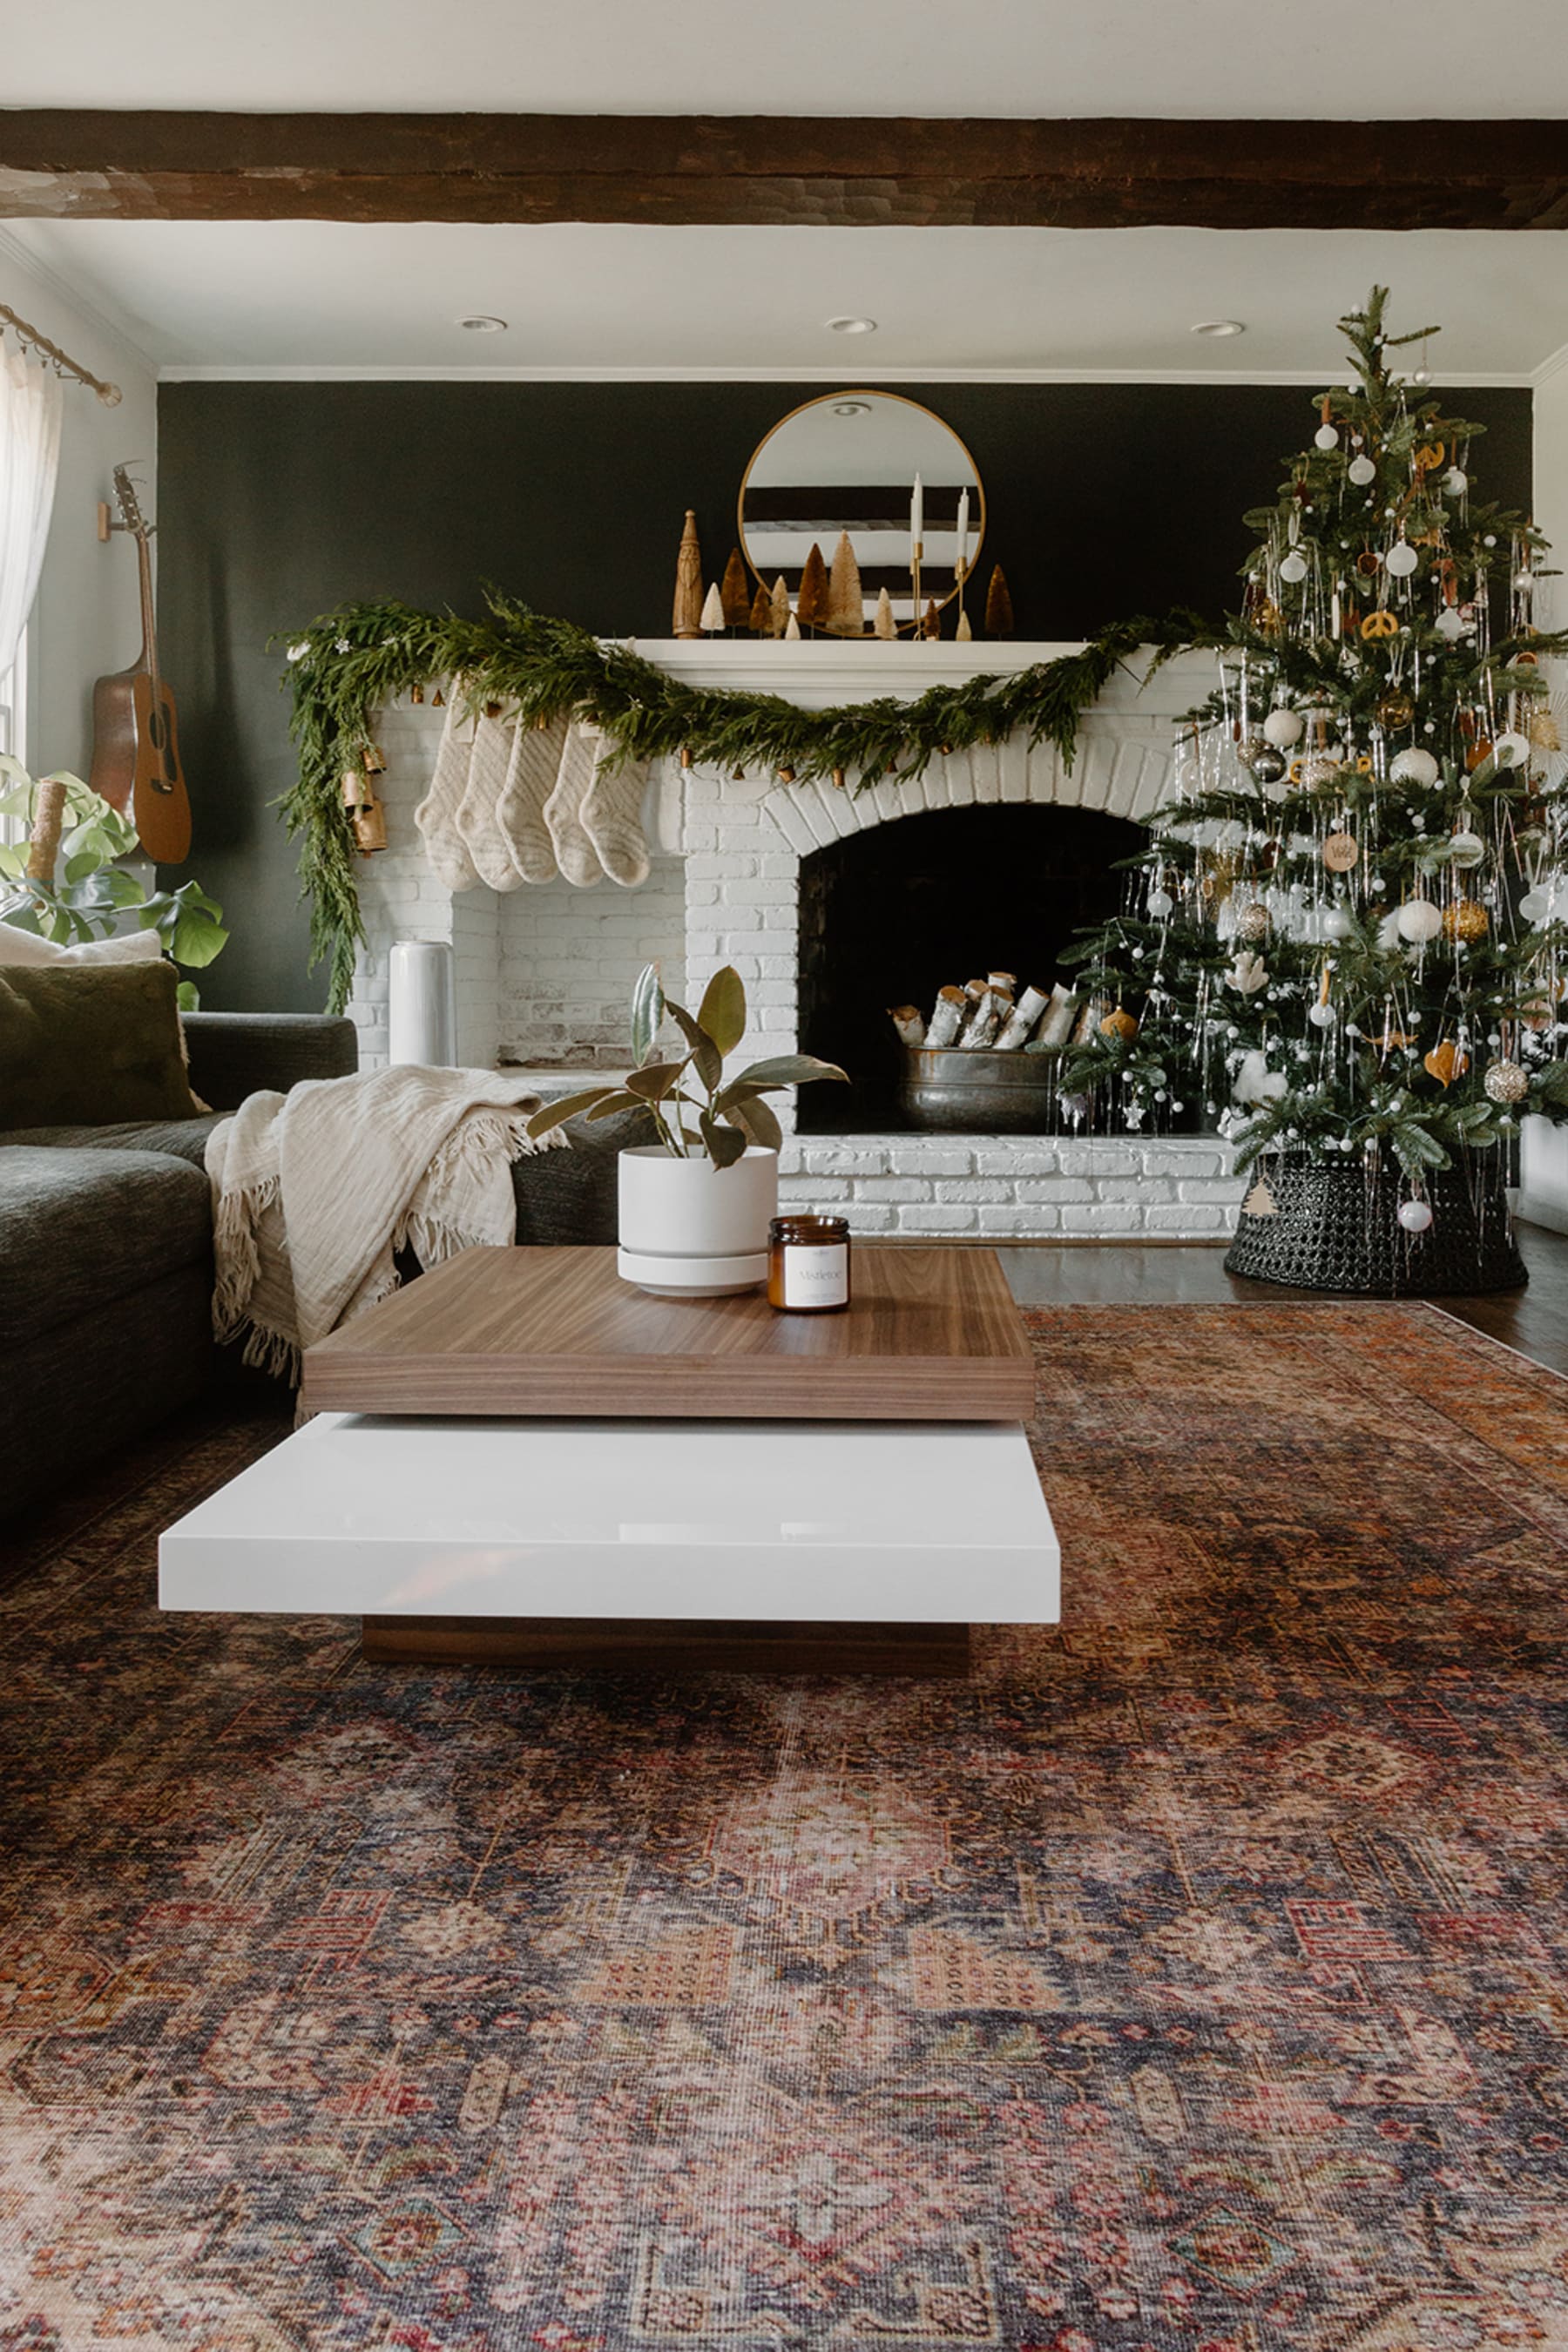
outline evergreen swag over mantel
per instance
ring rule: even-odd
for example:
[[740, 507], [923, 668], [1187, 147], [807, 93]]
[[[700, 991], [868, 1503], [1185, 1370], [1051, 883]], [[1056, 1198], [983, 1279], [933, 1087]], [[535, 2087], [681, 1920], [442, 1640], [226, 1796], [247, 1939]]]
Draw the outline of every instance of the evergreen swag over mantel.
[[485, 621], [425, 613], [394, 601], [347, 603], [317, 621], [288, 646], [300, 775], [281, 803], [289, 833], [300, 840], [301, 890], [311, 905], [312, 961], [329, 963], [329, 1009], [341, 1010], [351, 992], [355, 946], [363, 940], [353, 848], [340, 779], [363, 761], [376, 710], [404, 695], [458, 679], [465, 701], [478, 710], [496, 702], [516, 709], [524, 723], [574, 716], [604, 729], [619, 761], [685, 754], [693, 761], [801, 780], [833, 779], [856, 794], [887, 777], [919, 776], [934, 757], [1018, 734], [1053, 744], [1070, 766], [1080, 719], [1130, 657], [1152, 645], [1159, 661], [1191, 646], [1219, 643], [1194, 613], [1116, 623], [1079, 650], [1009, 677], [982, 676], [906, 700], [889, 696], [813, 712], [774, 695], [689, 688], [630, 649], [491, 591]]

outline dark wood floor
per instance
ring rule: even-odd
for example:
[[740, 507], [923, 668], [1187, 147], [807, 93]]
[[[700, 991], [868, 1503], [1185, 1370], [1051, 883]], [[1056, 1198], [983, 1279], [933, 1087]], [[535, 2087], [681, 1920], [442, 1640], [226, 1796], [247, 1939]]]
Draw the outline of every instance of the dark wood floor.
[[[1225, 1271], [1223, 1248], [1203, 1244], [1067, 1246], [1042, 1244], [1001, 1249], [999, 1255], [1020, 1305], [1278, 1304], [1290, 1300], [1322, 1301], [1326, 1294], [1235, 1278]], [[1474, 1297], [1449, 1297], [1432, 1304], [1543, 1365], [1568, 1375], [1568, 1235], [1521, 1223], [1515, 1232], [1531, 1279], [1524, 1289]]]

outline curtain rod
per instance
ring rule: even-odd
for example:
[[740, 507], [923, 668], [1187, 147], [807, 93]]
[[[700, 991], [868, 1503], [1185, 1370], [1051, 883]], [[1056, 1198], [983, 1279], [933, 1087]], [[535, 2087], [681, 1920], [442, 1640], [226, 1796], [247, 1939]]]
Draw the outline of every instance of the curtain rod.
[[119, 404], [122, 396], [120, 386], [99, 379], [79, 363], [73, 360], [57, 344], [23, 319], [8, 306], [0, 301], [0, 320], [12, 328], [25, 349], [30, 348], [59, 374], [70, 376], [94, 391], [100, 402], [108, 407]]

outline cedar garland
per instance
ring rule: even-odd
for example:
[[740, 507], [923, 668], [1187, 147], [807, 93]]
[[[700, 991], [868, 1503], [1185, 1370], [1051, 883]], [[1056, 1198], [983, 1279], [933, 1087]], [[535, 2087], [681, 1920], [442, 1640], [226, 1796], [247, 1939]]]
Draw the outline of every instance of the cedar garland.
[[1140, 648], [1153, 645], [1161, 660], [1189, 646], [1221, 642], [1194, 613], [1179, 612], [1160, 622], [1141, 616], [1113, 625], [1079, 651], [1008, 677], [983, 676], [905, 700], [890, 696], [821, 710], [804, 710], [778, 696], [689, 688], [628, 648], [492, 592], [483, 621], [423, 612], [391, 600], [346, 604], [315, 622], [288, 646], [299, 779], [279, 803], [289, 836], [299, 841], [301, 895], [311, 906], [311, 961], [328, 963], [328, 1009], [340, 1012], [351, 993], [356, 946], [363, 942], [353, 840], [342, 801], [341, 775], [363, 761], [374, 713], [395, 698], [455, 680], [468, 707], [510, 706], [524, 724], [577, 716], [610, 737], [612, 763], [677, 756], [725, 768], [849, 782], [857, 793], [886, 777], [918, 777], [935, 756], [1024, 732], [1031, 742], [1050, 741], [1071, 766], [1080, 717]]

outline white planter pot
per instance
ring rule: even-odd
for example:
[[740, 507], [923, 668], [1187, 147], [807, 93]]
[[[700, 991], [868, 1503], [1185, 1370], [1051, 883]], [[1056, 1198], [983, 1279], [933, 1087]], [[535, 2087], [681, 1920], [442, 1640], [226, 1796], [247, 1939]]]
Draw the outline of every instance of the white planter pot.
[[752, 1288], [767, 1278], [769, 1222], [777, 1213], [778, 1163], [776, 1152], [752, 1146], [729, 1169], [718, 1170], [706, 1157], [685, 1160], [673, 1157], [658, 1145], [623, 1150], [618, 1158], [619, 1218], [618, 1271], [622, 1277], [656, 1295], [700, 1297], [723, 1295]]

